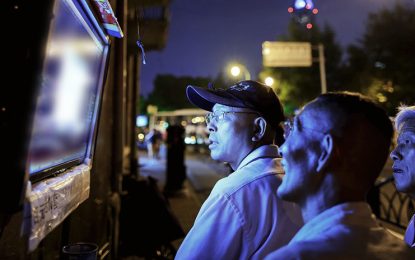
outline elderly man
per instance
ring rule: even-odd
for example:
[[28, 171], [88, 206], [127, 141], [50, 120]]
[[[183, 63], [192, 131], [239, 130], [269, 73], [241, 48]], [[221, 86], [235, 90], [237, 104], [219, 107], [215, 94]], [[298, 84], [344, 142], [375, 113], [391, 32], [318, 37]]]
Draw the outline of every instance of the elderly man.
[[227, 89], [205, 89], [191, 86], [187, 86], [187, 97], [194, 105], [211, 112], [207, 114], [206, 121], [209, 132], [209, 148], [213, 159], [229, 163], [234, 172], [227, 177], [220, 180], [215, 186], [199, 212], [194, 224], [178, 251], [175, 259], [260, 259], [271, 252], [288, 243], [302, 223], [300, 210], [294, 204], [284, 202], [277, 197], [276, 191], [281, 182], [282, 170], [278, 153], [278, 149], [273, 140], [283, 141], [281, 124], [284, 119], [282, 107], [277, 97], [271, 88], [255, 81], [242, 81]]
[[[409, 107], [401, 107], [400, 110], [395, 119], [395, 127], [398, 133], [397, 145], [390, 155], [394, 162], [393, 167], [393, 173], [397, 190], [401, 192], [406, 193], [413, 199], [415, 199], [415, 106]], [[405, 235], [405, 242], [411, 247], [415, 247], [415, 214], [410, 221]]]
[[366, 195], [380, 173], [387, 158], [393, 131], [392, 124], [384, 111], [367, 98], [358, 94], [348, 93], [330, 93], [321, 95], [313, 101], [307, 104], [295, 118], [292, 130], [286, 141], [280, 149], [285, 175], [282, 183], [278, 189], [278, 194], [282, 199], [295, 202], [300, 206], [305, 223], [288, 245], [269, 255], [266, 259], [415, 259], [415, 252], [411, 252], [404, 243], [379, 226], [369, 206], [365, 201]]

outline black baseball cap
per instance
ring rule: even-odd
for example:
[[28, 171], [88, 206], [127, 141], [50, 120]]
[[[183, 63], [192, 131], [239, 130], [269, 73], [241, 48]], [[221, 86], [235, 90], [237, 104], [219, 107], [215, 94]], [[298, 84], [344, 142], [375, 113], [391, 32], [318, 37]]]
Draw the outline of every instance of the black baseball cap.
[[278, 128], [279, 123], [285, 120], [282, 105], [272, 88], [256, 81], [248, 80], [239, 82], [232, 86], [226, 89], [205, 88], [189, 85], [186, 89], [186, 95], [191, 103], [198, 107], [211, 112], [213, 107], [216, 104], [220, 104], [233, 107], [248, 108], [259, 113], [273, 127]]

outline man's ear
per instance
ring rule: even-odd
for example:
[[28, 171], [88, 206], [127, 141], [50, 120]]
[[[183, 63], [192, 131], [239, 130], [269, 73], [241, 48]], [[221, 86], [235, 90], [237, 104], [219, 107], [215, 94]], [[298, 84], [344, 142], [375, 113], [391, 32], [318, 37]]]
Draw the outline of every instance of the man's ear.
[[260, 141], [264, 136], [266, 131], [267, 123], [265, 119], [261, 117], [257, 117], [254, 121], [254, 131], [252, 139], [252, 141]]
[[335, 155], [334, 156], [335, 149], [335, 145], [333, 136], [330, 134], [325, 134], [324, 138], [322, 139], [321, 148], [321, 153], [317, 163], [317, 172], [320, 172], [326, 168]]

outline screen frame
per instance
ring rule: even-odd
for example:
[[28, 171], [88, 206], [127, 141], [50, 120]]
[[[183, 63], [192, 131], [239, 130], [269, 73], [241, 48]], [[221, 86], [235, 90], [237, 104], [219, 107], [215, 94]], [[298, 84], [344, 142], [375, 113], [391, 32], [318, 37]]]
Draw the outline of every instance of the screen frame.
[[[46, 169], [35, 172], [31, 174], [29, 172], [29, 160], [27, 160], [26, 166], [26, 170], [29, 176], [29, 180], [33, 183], [38, 182], [48, 177], [57, 175], [65, 171], [70, 168], [83, 163], [92, 164], [92, 161], [96, 142], [99, 118], [102, 102], [104, 88], [107, 75], [110, 46], [110, 41], [108, 36], [104, 32], [103, 28], [94, 15], [91, 10], [91, 8], [85, 1], [79, 0], [56, 0], [54, 3], [53, 12], [55, 15], [58, 1], [65, 1], [73, 4], [74, 5], [69, 4], [71, 11], [78, 12], [85, 23], [86, 23], [97, 38], [103, 45], [103, 52], [100, 69], [99, 70], [98, 86], [95, 105], [88, 138], [89, 141], [87, 145], [86, 152], [83, 158], [79, 158], [67, 161], [53, 166]], [[52, 30], [54, 26], [55, 21], [51, 21], [49, 28], [48, 39], [46, 42], [45, 49], [50, 39]], [[40, 87], [37, 94], [40, 94]]]

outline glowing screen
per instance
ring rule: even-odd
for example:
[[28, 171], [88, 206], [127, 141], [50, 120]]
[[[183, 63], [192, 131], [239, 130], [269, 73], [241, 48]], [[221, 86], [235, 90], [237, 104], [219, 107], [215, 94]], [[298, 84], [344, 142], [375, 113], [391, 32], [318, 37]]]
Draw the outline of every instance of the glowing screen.
[[29, 171], [31, 175], [40, 171], [72, 161], [82, 161], [88, 153], [92, 130], [101, 86], [99, 86], [101, 82], [104, 51], [104, 46], [92, 29], [90, 24], [85, 20], [75, 4], [69, 0], [56, 1], [54, 20], [52, 22], [47, 43], [43, 71], [41, 79], [33, 125], [32, 134], [29, 151]]
[[138, 115], [136, 118], [136, 126], [139, 127], [144, 127], [148, 125], [148, 117], [145, 115]]

